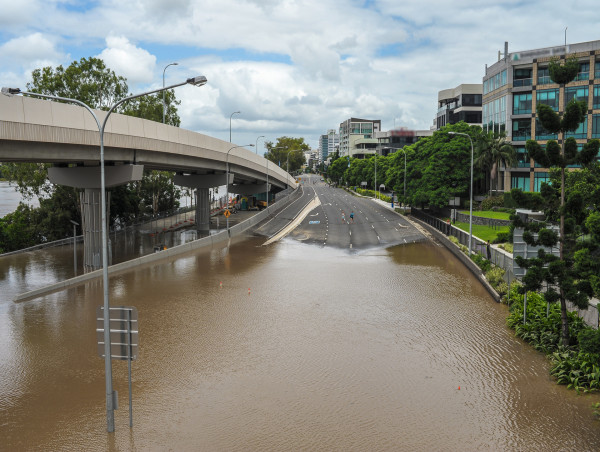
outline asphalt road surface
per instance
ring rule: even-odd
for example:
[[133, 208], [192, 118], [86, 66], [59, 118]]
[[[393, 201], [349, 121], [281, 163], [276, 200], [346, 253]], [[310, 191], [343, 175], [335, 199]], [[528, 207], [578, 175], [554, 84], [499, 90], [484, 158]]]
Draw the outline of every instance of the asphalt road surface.
[[[297, 240], [322, 246], [361, 250], [379, 247], [384, 247], [423, 240], [424, 236], [408, 221], [402, 216], [369, 198], [356, 197], [342, 189], [329, 187], [318, 175], [302, 175], [301, 180], [302, 196], [283, 211], [280, 220], [272, 219], [281, 228], [288, 222], [306, 205], [317, 195], [321, 204], [310, 212], [298, 227], [287, 236]], [[276, 228], [265, 224], [262, 233], [271, 236]], [[354, 212], [354, 219], [350, 217]]]

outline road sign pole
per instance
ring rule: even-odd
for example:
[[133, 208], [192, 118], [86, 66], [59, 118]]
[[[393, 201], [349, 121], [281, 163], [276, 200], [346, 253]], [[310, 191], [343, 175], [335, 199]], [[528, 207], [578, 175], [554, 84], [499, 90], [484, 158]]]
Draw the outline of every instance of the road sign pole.
[[129, 388], [129, 413], [130, 423], [129, 421], [130, 428], [133, 427], [132, 414], [132, 376], [131, 365], [133, 352], [132, 348], [131, 325], [131, 310], [127, 310], [127, 339], [128, 361], [128, 380]]

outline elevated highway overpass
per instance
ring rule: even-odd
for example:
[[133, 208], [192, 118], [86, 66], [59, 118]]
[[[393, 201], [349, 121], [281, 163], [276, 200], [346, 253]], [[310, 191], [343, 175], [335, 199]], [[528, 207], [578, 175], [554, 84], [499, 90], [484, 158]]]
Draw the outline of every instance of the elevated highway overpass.
[[[276, 192], [297, 185], [293, 177], [273, 163], [249, 150], [209, 136], [156, 122], [114, 113], [109, 117], [104, 134], [104, 151], [106, 186], [110, 187], [141, 179], [143, 169], [167, 170], [176, 172], [175, 184], [196, 188], [196, 225], [200, 232], [209, 232], [209, 188], [228, 184], [229, 193], [245, 195]], [[80, 106], [28, 97], [0, 95], [0, 162], [34, 162], [55, 164], [48, 172], [51, 182], [83, 189], [81, 197], [84, 240], [86, 244], [86, 265], [95, 268], [100, 267], [99, 226], [100, 152], [98, 126], [88, 111]], [[94, 110], [100, 122], [104, 121], [107, 112]], [[229, 180], [225, 177], [228, 169]]]

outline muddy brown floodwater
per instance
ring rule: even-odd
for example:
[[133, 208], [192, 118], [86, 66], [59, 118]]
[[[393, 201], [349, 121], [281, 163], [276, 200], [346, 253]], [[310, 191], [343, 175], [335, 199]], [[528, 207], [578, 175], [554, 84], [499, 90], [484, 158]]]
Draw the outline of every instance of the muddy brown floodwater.
[[140, 358], [133, 363], [133, 429], [128, 426], [127, 363], [114, 361], [114, 385], [120, 394], [114, 434], [106, 434], [104, 363], [96, 354], [95, 309], [103, 301], [100, 281], [17, 305], [6, 299], [0, 305], [0, 450], [277, 451], [414, 451], [537, 450], [594, 451], [600, 450], [600, 425], [593, 417], [591, 405], [600, 400], [598, 396], [580, 396], [550, 380], [546, 358], [514, 337], [505, 325], [507, 307], [494, 303], [476, 279], [446, 249], [427, 242], [351, 254], [344, 250], [316, 247], [289, 240], [267, 247], [259, 246], [263, 240], [252, 238], [224, 249], [195, 254], [110, 279], [110, 305], [136, 306], [140, 314]]

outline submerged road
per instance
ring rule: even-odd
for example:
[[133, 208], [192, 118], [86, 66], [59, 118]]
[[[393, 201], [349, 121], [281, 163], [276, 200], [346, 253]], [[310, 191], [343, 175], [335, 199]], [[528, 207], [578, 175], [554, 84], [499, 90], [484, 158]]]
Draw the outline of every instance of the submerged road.
[[342, 189], [329, 187], [318, 175], [303, 175], [301, 183], [302, 196], [283, 211], [279, 215], [256, 230], [257, 234], [271, 236], [275, 234], [289, 223], [299, 213], [299, 209], [309, 204], [312, 199], [317, 198], [320, 204], [309, 213], [298, 226], [288, 236], [299, 241], [329, 247], [359, 250], [403, 244], [424, 240], [424, 236], [407, 220], [393, 211], [382, 206], [371, 199], [352, 195]]

